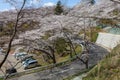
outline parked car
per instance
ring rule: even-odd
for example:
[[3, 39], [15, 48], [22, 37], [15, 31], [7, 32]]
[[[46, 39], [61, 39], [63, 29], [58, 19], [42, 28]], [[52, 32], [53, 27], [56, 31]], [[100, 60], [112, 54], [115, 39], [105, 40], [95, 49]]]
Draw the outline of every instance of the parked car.
[[29, 58], [33, 58], [33, 56], [31, 55], [25, 55], [25, 56], [21, 58], [21, 63], [27, 59]]
[[0, 52], [4, 51], [2, 50], [4, 49], [0, 48]]
[[17, 72], [17, 70], [13, 67], [11, 68], [10, 68], [6, 70], [6, 74], [18, 73]]
[[24, 60], [22, 62], [23, 65], [29, 61], [32, 60], [36, 60], [31, 57], [28, 58], [27, 58]]
[[3, 49], [1, 48], [0, 48], [0, 55], [6, 55], [3, 53]]
[[23, 65], [25, 70], [28, 69], [33, 68], [39, 66], [38, 63], [38, 61], [33, 59], [25, 59], [27, 60], [23, 62]]
[[0, 49], [0, 54], [2, 54], [3, 53], [3, 49], [1, 47]]
[[27, 53], [25, 52], [20, 52], [22, 53], [17, 53], [14, 55], [17, 60], [19, 60], [23, 58], [23, 57], [27, 55]]

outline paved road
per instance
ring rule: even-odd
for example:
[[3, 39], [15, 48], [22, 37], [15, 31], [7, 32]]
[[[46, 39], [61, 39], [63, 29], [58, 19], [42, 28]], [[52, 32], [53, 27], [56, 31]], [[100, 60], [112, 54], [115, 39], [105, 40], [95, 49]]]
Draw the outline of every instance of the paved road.
[[[36, 73], [26, 75], [12, 79], [8, 79], [11, 80], [64, 80], [62, 79], [68, 76], [72, 75], [79, 72], [84, 69], [85, 69], [85, 65], [79, 60], [76, 60], [71, 63], [63, 66], [53, 68], [52, 70], [47, 70]], [[104, 57], [108, 52], [108, 51], [101, 47], [96, 45], [92, 45], [90, 50], [89, 59], [89, 66], [93, 66], [94, 65]]]

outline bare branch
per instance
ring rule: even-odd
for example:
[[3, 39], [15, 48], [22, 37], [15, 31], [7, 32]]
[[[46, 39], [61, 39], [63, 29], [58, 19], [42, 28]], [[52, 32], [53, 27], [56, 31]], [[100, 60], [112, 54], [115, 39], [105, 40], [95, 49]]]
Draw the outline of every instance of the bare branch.
[[8, 45], [8, 48], [6, 54], [4, 58], [0, 64], [0, 69], [2, 67], [8, 56], [11, 49], [12, 42], [16, 34], [19, 20], [21, 20], [19, 18], [24, 7], [26, 2], [26, 0], [24, 0], [21, 8], [17, 15], [16, 23], [15, 23], [14, 27], [14, 31], [12, 36]]
[[110, 0], [116, 3], [120, 4], [120, 0]]

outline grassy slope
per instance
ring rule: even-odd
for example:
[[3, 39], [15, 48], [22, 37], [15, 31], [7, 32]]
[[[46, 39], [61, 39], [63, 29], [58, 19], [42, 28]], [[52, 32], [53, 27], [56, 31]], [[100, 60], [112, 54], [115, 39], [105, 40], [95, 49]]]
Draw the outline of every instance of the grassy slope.
[[[103, 29], [97, 26], [98, 27], [91, 27], [91, 29], [86, 29], [86, 33], [88, 40], [90, 40], [92, 42], [96, 42], [97, 36], [98, 38], [98, 33], [101, 32], [103, 32]], [[80, 35], [84, 33], [83, 29], [82, 31], [79, 32]]]
[[[61, 57], [56, 53], [55, 54], [57, 63], [63, 62], [69, 59], [70, 59], [70, 55], [68, 55]], [[41, 64], [43, 66], [50, 65], [48, 63], [43, 60], [43, 58], [36, 57], [40, 65]], [[77, 54], [80, 54], [82, 50], [81, 46], [79, 46], [75, 49]], [[40, 54], [39, 56], [43, 54], [37, 53]], [[72, 55], [75, 56], [75, 54]]]
[[0, 80], [3, 80], [1, 77]]
[[85, 80], [120, 80], [120, 45], [118, 45], [118, 46], [114, 48], [110, 54], [104, 59], [100, 62], [97, 64], [99, 65], [96, 65], [89, 73], [88, 71], [88, 75], [84, 78], [82, 79]]

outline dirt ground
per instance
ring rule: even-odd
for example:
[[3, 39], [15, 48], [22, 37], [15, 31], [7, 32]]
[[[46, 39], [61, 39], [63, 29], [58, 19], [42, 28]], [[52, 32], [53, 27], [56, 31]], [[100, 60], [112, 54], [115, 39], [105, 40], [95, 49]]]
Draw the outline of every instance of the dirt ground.
[[[0, 76], [3, 76], [5, 74], [6, 69], [13, 67], [13, 66], [15, 66], [15, 68], [17, 69], [17, 72], [21, 72], [24, 71], [22, 64], [18, 61], [15, 59], [14, 55], [11, 52], [8, 57], [6, 61], [0, 70]], [[1, 53], [0, 55], [0, 63], [3, 59], [4, 58], [4, 54]], [[17, 66], [15, 66], [17, 64]], [[18, 62], [19, 62], [19, 63]], [[18, 63], [18, 64], [17, 63]]]

